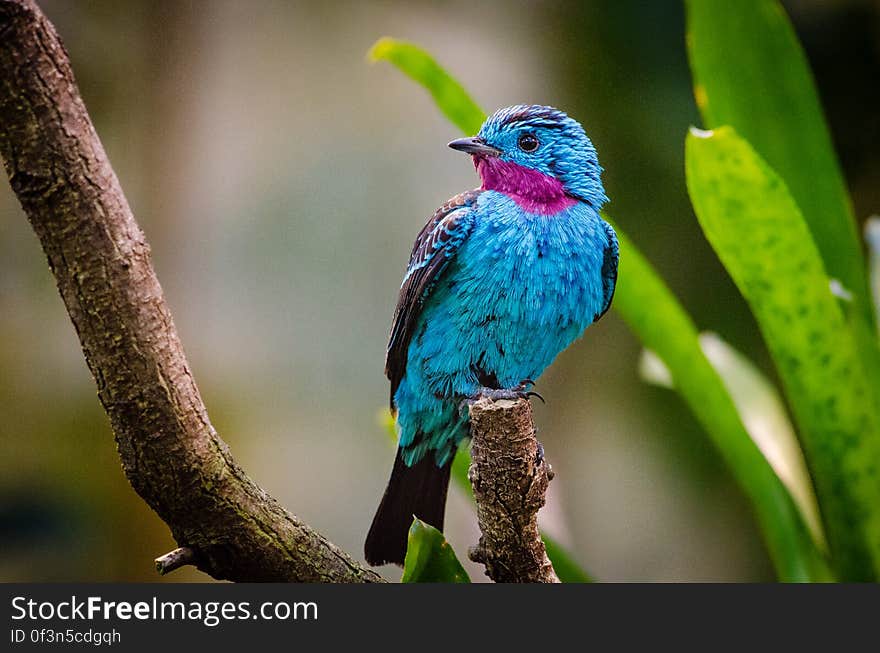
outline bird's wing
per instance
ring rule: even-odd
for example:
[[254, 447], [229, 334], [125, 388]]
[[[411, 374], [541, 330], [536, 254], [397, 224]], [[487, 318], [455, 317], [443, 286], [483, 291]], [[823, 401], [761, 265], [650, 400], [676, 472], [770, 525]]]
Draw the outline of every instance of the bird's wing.
[[433, 285], [470, 232], [473, 224], [472, 208], [482, 191], [474, 190], [457, 195], [446, 202], [437, 210], [422, 229], [415, 242], [405, 276], [401, 286], [393, 320], [386, 357], [385, 372], [391, 383], [391, 404], [394, 409], [394, 395], [405, 372], [409, 344], [423, 304]]
[[594, 322], [598, 321], [610, 308], [616, 287], [619, 256], [619, 246], [615, 231], [608, 223], [603, 220], [602, 223], [605, 230], [608, 242], [604, 250], [603, 263], [601, 272], [603, 284], [603, 307], [594, 318]]

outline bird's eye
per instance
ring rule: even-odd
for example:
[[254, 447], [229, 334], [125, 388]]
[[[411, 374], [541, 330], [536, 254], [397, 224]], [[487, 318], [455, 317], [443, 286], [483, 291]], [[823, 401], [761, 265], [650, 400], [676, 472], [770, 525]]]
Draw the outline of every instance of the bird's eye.
[[518, 140], [518, 147], [523, 151], [527, 153], [531, 153], [538, 149], [539, 145], [538, 139], [532, 134], [522, 134]]

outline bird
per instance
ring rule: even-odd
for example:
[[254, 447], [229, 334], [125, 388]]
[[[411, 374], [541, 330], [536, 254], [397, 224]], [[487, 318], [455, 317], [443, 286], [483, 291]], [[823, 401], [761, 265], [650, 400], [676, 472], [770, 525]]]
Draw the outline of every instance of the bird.
[[366, 560], [370, 565], [404, 564], [409, 528], [416, 517], [442, 531], [451, 464], [458, 447], [470, 436], [466, 402], [482, 394], [523, 396], [556, 357], [610, 309], [617, 280], [619, 249], [615, 229], [599, 215], [606, 198], [596, 151], [580, 123], [554, 107], [540, 105], [516, 105], [500, 109], [486, 119], [476, 136], [451, 141], [448, 147], [470, 155], [482, 185], [451, 198], [433, 213], [416, 238], [399, 292], [386, 353], [385, 372], [390, 382], [390, 404], [397, 421], [398, 447], [391, 476], [363, 546]]

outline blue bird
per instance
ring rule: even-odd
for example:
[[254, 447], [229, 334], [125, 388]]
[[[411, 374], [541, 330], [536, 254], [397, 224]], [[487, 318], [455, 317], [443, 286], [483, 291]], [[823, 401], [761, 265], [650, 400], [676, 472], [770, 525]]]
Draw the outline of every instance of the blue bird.
[[523, 393], [554, 359], [609, 309], [616, 285], [619, 246], [613, 228], [600, 217], [599, 210], [606, 201], [596, 151], [580, 124], [555, 108], [536, 105], [520, 105], [501, 109], [485, 121], [476, 137], [453, 140], [448, 146], [471, 155], [482, 186], [451, 198], [434, 213], [417, 237], [399, 293], [387, 351], [385, 372], [391, 383], [391, 408], [396, 411], [399, 445], [392, 474], [365, 542], [365, 560], [374, 565], [404, 562], [408, 531], [414, 515], [442, 531], [451, 463], [458, 446], [469, 434], [468, 416], [459, 406], [485, 389]]

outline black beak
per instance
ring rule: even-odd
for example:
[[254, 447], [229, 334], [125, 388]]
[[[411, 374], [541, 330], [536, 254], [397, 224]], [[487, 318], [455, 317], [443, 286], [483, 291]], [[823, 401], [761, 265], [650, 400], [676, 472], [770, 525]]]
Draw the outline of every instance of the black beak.
[[468, 138], [463, 138], [451, 141], [448, 145], [452, 149], [474, 155], [489, 156], [495, 157], [499, 156], [502, 152], [496, 148], [486, 144], [480, 137], [470, 137]]

